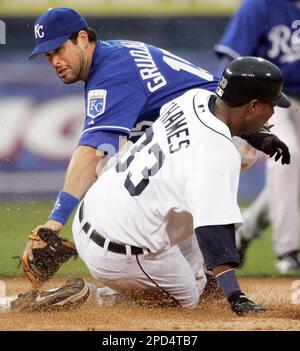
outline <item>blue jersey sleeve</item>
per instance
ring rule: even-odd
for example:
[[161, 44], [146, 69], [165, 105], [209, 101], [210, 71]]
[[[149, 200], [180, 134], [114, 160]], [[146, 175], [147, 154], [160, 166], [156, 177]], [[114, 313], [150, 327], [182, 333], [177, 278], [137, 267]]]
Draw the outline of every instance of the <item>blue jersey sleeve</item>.
[[101, 81], [96, 84], [93, 84], [90, 88], [86, 89], [86, 118], [83, 132], [80, 140], [79, 145], [85, 145], [99, 148], [100, 145], [111, 143], [118, 150], [118, 135], [125, 135], [130, 136], [132, 127], [133, 127], [146, 101], [146, 97], [144, 93], [136, 87], [114, 78], [115, 79]]
[[229, 23], [222, 38], [221, 37], [220, 43], [215, 46], [216, 53], [220, 55], [226, 55], [234, 59], [240, 56], [248, 56], [255, 55], [255, 48], [261, 35], [265, 29], [267, 18], [267, 4], [265, 0], [245, 0], [240, 7]]
[[97, 130], [90, 130], [86, 132], [83, 132], [83, 133], [80, 138], [78, 146], [89, 146], [93, 147], [98, 150], [100, 150], [107, 154], [111, 156], [115, 154], [119, 149], [120, 143], [120, 137], [121, 139], [120, 133], [116, 132], [105, 132], [95, 129]]

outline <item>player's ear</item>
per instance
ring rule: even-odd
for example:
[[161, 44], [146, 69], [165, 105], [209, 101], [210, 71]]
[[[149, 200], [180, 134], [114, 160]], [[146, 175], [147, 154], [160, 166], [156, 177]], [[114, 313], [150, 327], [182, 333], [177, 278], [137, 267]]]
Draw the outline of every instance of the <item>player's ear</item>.
[[249, 108], [251, 112], [255, 112], [259, 106], [259, 101], [256, 99], [251, 100], [248, 104]]
[[84, 48], [88, 48], [87, 47], [89, 43], [88, 35], [86, 31], [82, 30], [80, 31], [79, 31], [78, 35], [77, 40]]

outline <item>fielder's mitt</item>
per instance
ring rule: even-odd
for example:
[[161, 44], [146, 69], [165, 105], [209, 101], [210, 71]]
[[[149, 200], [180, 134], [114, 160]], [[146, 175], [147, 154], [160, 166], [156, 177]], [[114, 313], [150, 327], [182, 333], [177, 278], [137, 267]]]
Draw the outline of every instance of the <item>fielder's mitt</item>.
[[55, 232], [50, 229], [42, 227], [38, 227], [29, 235], [29, 239], [33, 240], [40, 241], [45, 245], [40, 248], [33, 248], [32, 251], [34, 257], [31, 261], [25, 253], [20, 258], [25, 274], [32, 283], [34, 287], [38, 287], [46, 281], [50, 280], [59, 269], [61, 265], [72, 257], [77, 258], [78, 254], [74, 244], [67, 239], [59, 237]]

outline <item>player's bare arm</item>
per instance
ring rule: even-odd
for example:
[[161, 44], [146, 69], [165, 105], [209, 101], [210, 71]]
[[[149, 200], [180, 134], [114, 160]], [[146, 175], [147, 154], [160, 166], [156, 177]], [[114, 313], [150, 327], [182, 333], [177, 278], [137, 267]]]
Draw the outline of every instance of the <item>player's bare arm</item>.
[[95, 148], [87, 146], [79, 146], [75, 151], [70, 161], [65, 180], [64, 185], [64, 191], [70, 193], [79, 199], [81, 199], [94, 181], [97, 167], [101, 167], [101, 163], [99, 164], [105, 157], [105, 155], [98, 152]]
[[[101, 161], [106, 157], [94, 148], [87, 146], [79, 146], [75, 151], [70, 161], [67, 171], [65, 179], [63, 191], [68, 194], [79, 200], [83, 197], [94, 181], [97, 167], [101, 167]], [[28, 255], [29, 259], [33, 260], [32, 248], [43, 247], [43, 242], [39, 241], [29, 240], [25, 248], [24, 254]], [[42, 227], [48, 228], [58, 233], [64, 227], [64, 223], [50, 218]]]

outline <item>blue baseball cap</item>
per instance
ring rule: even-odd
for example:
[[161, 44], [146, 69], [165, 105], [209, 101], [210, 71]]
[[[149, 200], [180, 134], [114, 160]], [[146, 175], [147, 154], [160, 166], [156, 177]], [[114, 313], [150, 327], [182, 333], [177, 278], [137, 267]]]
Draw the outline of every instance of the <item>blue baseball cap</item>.
[[35, 22], [34, 31], [35, 36], [36, 46], [30, 55], [28, 59], [30, 60], [34, 58], [38, 55], [50, 51], [55, 50], [61, 46], [64, 42], [68, 40], [71, 35], [76, 32], [88, 27], [86, 20], [78, 13], [72, 9], [68, 8], [54, 8], [50, 9], [39, 17]]

